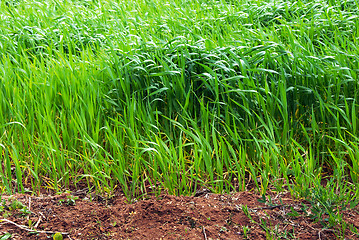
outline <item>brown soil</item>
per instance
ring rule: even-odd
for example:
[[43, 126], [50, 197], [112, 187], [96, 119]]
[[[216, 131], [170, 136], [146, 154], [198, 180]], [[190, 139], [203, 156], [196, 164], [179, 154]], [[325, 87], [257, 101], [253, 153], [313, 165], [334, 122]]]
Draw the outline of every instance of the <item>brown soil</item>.
[[[309, 217], [310, 211], [310, 206], [306, 201], [293, 200], [289, 194], [272, 194], [272, 200], [271, 204], [258, 201], [259, 196], [250, 192], [244, 192], [227, 195], [220, 195], [203, 192], [199, 197], [193, 197], [162, 195], [156, 198], [154, 197], [129, 204], [124, 196], [118, 195], [107, 201], [98, 197], [90, 200], [91, 196], [78, 193], [36, 197], [22, 194], [18, 194], [11, 196], [2, 196], [6, 201], [3, 205], [0, 227], [0, 240], [3, 234], [10, 233], [13, 239], [52, 239], [53, 232], [64, 232], [64, 239], [209, 239], [247, 239], [264, 239], [268, 236], [275, 236], [270, 239], [337, 239], [334, 229], [324, 229], [322, 223], [315, 222]], [[359, 208], [355, 206], [352, 210], [343, 212], [343, 218], [347, 224], [346, 239], [359, 239], [358, 235], [349, 230], [349, 226], [359, 228]], [[10, 204], [16, 200], [22, 202], [26, 209], [32, 211], [27, 213]], [[244, 212], [247, 205], [251, 220]], [[308, 206], [307, 214], [302, 210], [304, 206]], [[292, 216], [293, 210], [297, 212], [296, 216]]]

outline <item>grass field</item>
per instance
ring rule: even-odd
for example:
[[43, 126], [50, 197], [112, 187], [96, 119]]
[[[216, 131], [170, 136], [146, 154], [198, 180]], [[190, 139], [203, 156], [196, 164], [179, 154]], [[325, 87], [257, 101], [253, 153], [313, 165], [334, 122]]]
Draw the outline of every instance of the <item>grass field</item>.
[[172, 194], [192, 194], [202, 186], [216, 192], [242, 191], [252, 187], [264, 195], [269, 189], [277, 191], [290, 191], [294, 196], [314, 199], [327, 209], [340, 203], [356, 203], [359, 192], [359, 15], [359, 2], [355, 0], [276, 1], [262, 0], [140, 0], [126, 1], [95, 0], [61, 1], [9, 0], [0, 2], [0, 141], [2, 155], [0, 177], [1, 191], [9, 193], [48, 188], [60, 191], [85, 183], [100, 192], [111, 194], [116, 188], [121, 190], [131, 199], [151, 192], [158, 194], [165, 190]]

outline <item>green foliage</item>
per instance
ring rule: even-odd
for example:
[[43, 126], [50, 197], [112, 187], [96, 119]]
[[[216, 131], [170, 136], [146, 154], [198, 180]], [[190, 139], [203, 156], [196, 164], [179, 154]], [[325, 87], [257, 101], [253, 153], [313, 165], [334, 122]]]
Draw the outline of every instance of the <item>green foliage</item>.
[[[123, 1], [4, 1], [0, 2], [0, 149], [1, 153], [0, 176], [1, 192], [25, 192], [24, 182], [31, 184], [33, 191], [45, 187], [56, 190], [85, 184], [97, 191], [111, 195], [115, 188], [120, 188], [129, 199], [165, 190], [172, 194], [192, 195], [202, 185], [214, 192], [241, 191], [252, 185], [263, 195], [271, 186], [279, 191], [288, 190], [297, 196], [308, 197], [315, 188], [314, 197], [321, 205], [315, 216], [331, 213], [334, 217], [328, 223], [334, 226], [337, 203], [323, 201], [341, 191], [348, 192], [337, 201], [352, 202], [358, 193], [359, 155], [358, 118], [359, 114], [358, 75], [359, 69], [357, 1], [253, 1], [221, 0], [199, 1], [189, 0], [161, 1], [157, 0]], [[332, 185], [333, 192], [324, 192], [319, 187], [324, 175], [329, 175], [337, 185]]]
[[4, 240], [11, 239], [12, 235], [10, 233], [6, 233], [0, 236], [0, 240]]

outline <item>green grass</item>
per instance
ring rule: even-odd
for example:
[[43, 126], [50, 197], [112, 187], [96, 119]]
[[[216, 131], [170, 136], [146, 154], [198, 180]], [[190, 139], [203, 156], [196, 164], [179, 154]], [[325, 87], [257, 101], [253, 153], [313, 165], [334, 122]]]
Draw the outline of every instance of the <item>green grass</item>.
[[359, 4], [356, 0], [278, 1], [251, 0], [203, 1], [186, 0], [164, 1], [157, 0], [119, 1], [96, 0], [60, 1], [10, 0], [0, 2], [0, 142], [2, 156], [0, 178], [0, 188], [7, 193], [27, 190], [38, 191], [42, 186], [59, 191], [85, 183], [99, 191], [111, 193], [115, 188], [122, 189], [129, 199], [153, 192], [158, 194], [165, 190], [172, 194], [192, 194], [202, 185], [216, 192], [242, 191], [252, 186], [263, 194], [270, 189], [291, 191], [294, 196], [309, 197], [312, 190], [318, 188], [318, 182], [331, 180], [333, 193], [340, 194], [349, 200], [358, 197], [359, 170], [359, 47]]

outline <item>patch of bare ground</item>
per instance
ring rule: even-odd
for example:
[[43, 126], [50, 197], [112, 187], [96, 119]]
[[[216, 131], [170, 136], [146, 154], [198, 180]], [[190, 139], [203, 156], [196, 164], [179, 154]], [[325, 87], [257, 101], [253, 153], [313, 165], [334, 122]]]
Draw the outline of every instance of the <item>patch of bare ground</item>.
[[[228, 195], [223, 195], [204, 193], [196, 197], [163, 195], [139, 201], [129, 204], [124, 196], [118, 195], [107, 201], [98, 199], [90, 201], [90, 195], [76, 196], [68, 194], [38, 197], [21, 194], [17, 194], [10, 197], [2, 195], [2, 219], [0, 225], [0, 237], [7, 233], [13, 239], [51, 239], [54, 232], [62, 232], [65, 239], [223, 239], [265, 239], [271, 237], [271, 239], [337, 239], [334, 229], [324, 229], [322, 225], [309, 217], [310, 207], [305, 201], [293, 200], [289, 194], [272, 194], [271, 202], [259, 201], [260, 196], [250, 192], [242, 192]], [[357, 206], [352, 210], [343, 212], [343, 219], [349, 226], [359, 228], [359, 210]], [[347, 226], [345, 234], [346, 239], [359, 239]], [[21, 202], [23, 207], [14, 207], [12, 203], [17, 201]]]

